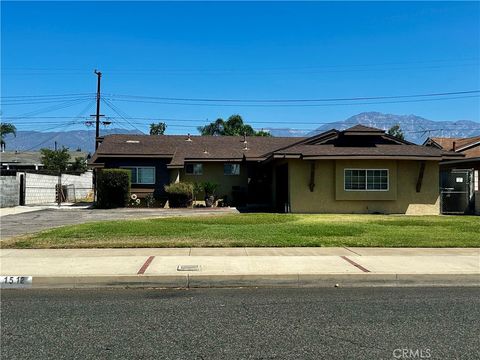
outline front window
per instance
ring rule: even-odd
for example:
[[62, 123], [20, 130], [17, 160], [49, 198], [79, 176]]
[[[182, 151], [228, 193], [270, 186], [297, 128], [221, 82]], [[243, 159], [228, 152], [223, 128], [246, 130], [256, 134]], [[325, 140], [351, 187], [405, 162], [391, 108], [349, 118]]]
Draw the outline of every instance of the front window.
[[348, 191], [355, 191], [359, 190], [368, 191], [388, 191], [389, 187], [388, 173], [388, 169], [344, 169], [344, 189]]
[[225, 164], [224, 165], [224, 175], [239, 175], [240, 173], [240, 164], [237, 164], [227, 163]]
[[199, 163], [195, 163], [193, 164], [186, 164], [185, 167], [185, 171], [187, 175], [202, 175], [203, 173], [203, 165]]
[[155, 167], [127, 167], [124, 169], [130, 170], [131, 174], [131, 183], [134, 184], [155, 184]]

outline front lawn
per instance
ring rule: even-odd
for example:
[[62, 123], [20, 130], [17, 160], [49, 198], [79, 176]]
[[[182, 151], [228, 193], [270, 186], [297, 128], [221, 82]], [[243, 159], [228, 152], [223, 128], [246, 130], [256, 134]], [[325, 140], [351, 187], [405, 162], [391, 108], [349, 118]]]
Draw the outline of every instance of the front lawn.
[[480, 247], [480, 218], [473, 216], [412, 216], [358, 215], [304, 215], [282, 214], [241, 214], [221, 216], [182, 217], [155, 219], [98, 222], [57, 228], [31, 235], [2, 242], [2, 248], [107, 248], [130, 247], [275, 247], [300, 246], [401, 247]]

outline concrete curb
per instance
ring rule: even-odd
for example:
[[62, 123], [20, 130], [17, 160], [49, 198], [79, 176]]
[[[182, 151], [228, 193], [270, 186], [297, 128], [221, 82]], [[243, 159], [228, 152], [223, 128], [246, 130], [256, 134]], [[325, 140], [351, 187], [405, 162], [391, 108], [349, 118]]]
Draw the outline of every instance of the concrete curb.
[[369, 287], [436, 286], [467, 286], [480, 287], [480, 275], [476, 274], [296, 274], [262, 275], [214, 275], [184, 274], [180, 275], [136, 275], [102, 276], [81, 276], [51, 277], [43, 276], [33, 277], [32, 289], [46, 288], [174, 288], [219, 288], [226, 287], [230, 288], [237, 287], [333, 287], [337, 285], [341, 287]]

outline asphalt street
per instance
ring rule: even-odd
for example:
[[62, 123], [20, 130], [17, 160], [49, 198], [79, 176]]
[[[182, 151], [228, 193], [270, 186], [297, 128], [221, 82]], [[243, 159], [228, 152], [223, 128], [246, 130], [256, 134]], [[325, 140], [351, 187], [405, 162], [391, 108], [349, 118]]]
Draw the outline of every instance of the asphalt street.
[[1, 359], [7, 359], [408, 359], [480, 359], [480, 288], [343, 288], [317, 289], [216, 289], [168, 290], [2, 290], [1, 315]]

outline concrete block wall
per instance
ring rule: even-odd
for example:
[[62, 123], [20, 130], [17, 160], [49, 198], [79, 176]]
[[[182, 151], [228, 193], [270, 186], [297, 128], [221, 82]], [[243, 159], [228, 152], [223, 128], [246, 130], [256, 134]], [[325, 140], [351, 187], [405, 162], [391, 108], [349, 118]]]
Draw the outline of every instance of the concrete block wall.
[[25, 205], [52, 204], [56, 203], [56, 186], [58, 183], [58, 177], [56, 176], [47, 175], [32, 173], [25, 173]]
[[0, 207], [2, 208], [7, 207], [11, 207], [19, 205], [19, 183], [16, 176], [0, 176]]
[[[32, 173], [25, 173], [25, 205], [53, 204], [56, 203], [56, 187], [58, 183], [58, 176]], [[92, 185], [93, 173], [89, 171], [83, 174], [79, 175], [62, 174], [61, 179], [62, 186], [67, 186], [68, 197], [67, 201], [72, 202], [92, 197], [93, 186]]]
[[62, 185], [67, 185], [68, 201], [78, 201], [81, 199], [93, 198], [93, 171], [88, 171], [80, 175], [76, 175], [62, 174]]

